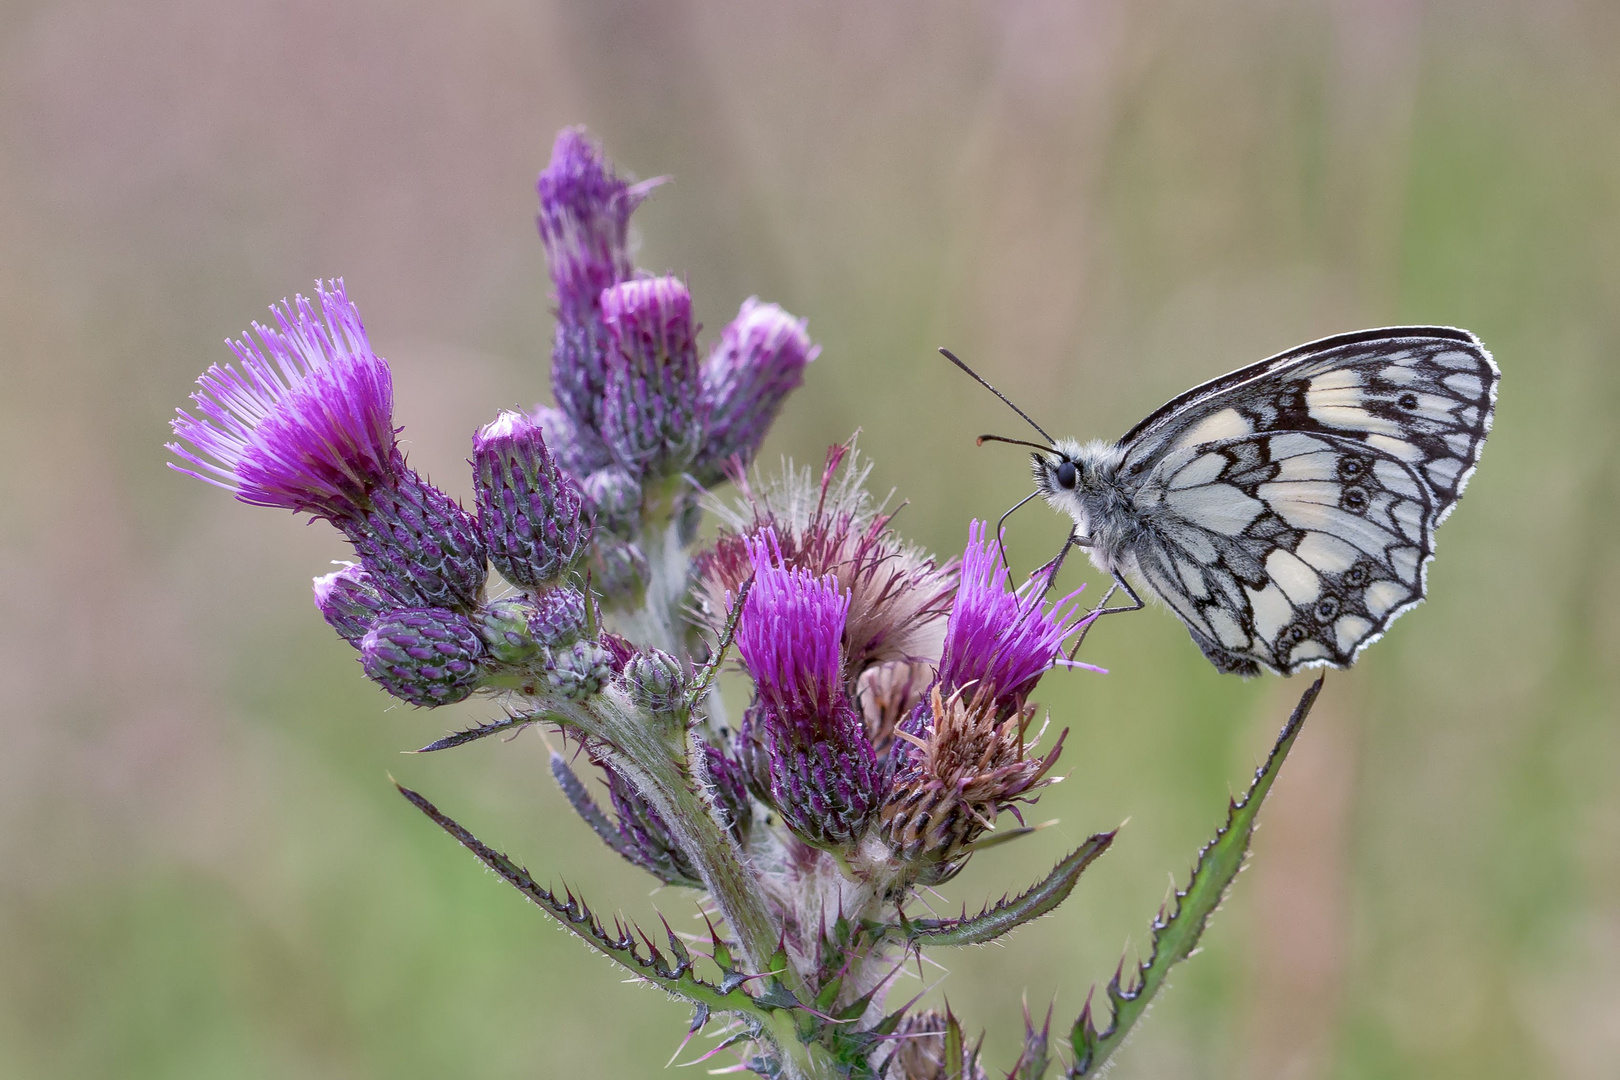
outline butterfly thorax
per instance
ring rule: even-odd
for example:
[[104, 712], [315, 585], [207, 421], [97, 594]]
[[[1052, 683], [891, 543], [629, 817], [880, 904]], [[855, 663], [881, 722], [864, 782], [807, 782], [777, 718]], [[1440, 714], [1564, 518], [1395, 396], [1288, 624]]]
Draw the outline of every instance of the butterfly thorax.
[[[1049, 454], [1035, 456], [1034, 468], [1036, 483], [1043, 497], [1053, 508], [1075, 520], [1075, 538], [1086, 545], [1092, 561], [1104, 573], [1128, 573], [1135, 569], [1129, 554], [1143, 525], [1141, 516], [1118, 478], [1124, 452], [1118, 444], [1097, 440], [1082, 444], [1075, 440], [1059, 440]], [[1069, 476], [1064, 464], [1073, 465], [1072, 487], [1063, 483]]]

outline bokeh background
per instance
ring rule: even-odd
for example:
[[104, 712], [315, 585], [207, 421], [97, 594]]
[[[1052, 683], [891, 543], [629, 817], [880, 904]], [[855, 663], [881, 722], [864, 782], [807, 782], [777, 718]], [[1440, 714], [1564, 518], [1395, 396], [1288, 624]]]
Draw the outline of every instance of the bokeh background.
[[[754, 293], [806, 317], [824, 350], [762, 455], [811, 459], [858, 427], [881, 489], [898, 488], [908, 534], [944, 553], [960, 549], [969, 516], [995, 515], [1028, 489], [1022, 454], [971, 443], [982, 429], [1021, 434], [1014, 417], [934, 355], [949, 343], [1058, 433], [1112, 437], [1187, 385], [1308, 339], [1370, 325], [1426, 321], [1474, 328], [1506, 372], [1497, 427], [1467, 498], [1440, 535], [1430, 600], [1329, 688], [1264, 814], [1255, 857], [1205, 942], [1118, 1060], [1117, 1077], [1614, 1077], [1620, 1055], [1620, 562], [1616, 419], [1620, 404], [1620, 9], [1601, 0], [806, 4], [9, 0], [0, 11], [0, 1075], [7, 1077], [662, 1077], [688, 1013], [658, 994], [633, 989], [398, 800], [388, 774], [415, 785], [547, 879], [568, 881], [605, 909], [686, 921], [692, 904], [602, 851], [553, 790], [535, 733], [424, 759], [400, 754], [491, 707], [434, 714], [391, 705], [314, 613], [307, 582], [344, 552], [329, 529], [242, 505], [163, 468], [167, 419], [227, 337], [318, 276], [343, 275], [396, 379], [413, 464], [465, 497], [470, 432], [500, 409], [545, 398], [550, 317], [532, 185], [560, 125], [587, 122], [625, 170], [674, 177], [638, 215], [641, 266], [686, 274], [711, 335]], [[929, 991], [987, 1030], [987, 1060], [1004, 1068], [1016, 1052], [1021, 995], [1065, 1025], [1146, 925], [1268, 745], [1303, 683], [1218, 677], [1163, 611], [1104, 623], [1086, 647], [1112, 674], [1051, 676], [1042, 694], [1071, 735], [1067, 779], [1035, 812], [1059, 824], [976, 862], [948, 891], [953, 903], [1019, 888], [1090, 831], [1130, 823], [1063, 910], [1000, 946], [943, 958], [952, 972]], [[1030, 566], [1059, 543], [1065, 524], [1034, 507], [1013, 520], [1014, 558]]]

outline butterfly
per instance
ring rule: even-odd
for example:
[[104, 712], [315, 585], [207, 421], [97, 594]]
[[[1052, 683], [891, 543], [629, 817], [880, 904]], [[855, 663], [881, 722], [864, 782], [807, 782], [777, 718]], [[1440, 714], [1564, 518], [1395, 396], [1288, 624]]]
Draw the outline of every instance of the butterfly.
[[[1221, 672], [1252, 676], [1263, 670], [1285, 675], [1313, 666], [1347, 667], [1401, 615], [1423, 600], [1436, 527], [1451, 513], [1475, 469], [1493, 420], [1500, 371], [1474, 334], [1441, 326], [1365, 330], [1308, 343], [1187, 390], [1147, 417], [1116, 442], [1054, 440], [1035, 424], [1050, 446], [991, 436], [981, 438], [1033, 446], [1034, 494], [1076, 523], [1063, 552], [1078, 545], [1115, 583], [1097, 610], [1104, 614], [1143, 608], [1132, 579], [1179, 617], [1208, 660]], [[1132, 605], [1106, 607], [1115, 590], [1123, 590]], [[948, 352], [948, 357], [988, 388], [997, 392]]]

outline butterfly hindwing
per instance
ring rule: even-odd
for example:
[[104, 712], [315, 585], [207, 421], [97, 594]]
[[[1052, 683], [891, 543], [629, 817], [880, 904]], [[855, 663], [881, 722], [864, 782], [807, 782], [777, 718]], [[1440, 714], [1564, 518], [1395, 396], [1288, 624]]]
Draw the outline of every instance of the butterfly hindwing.
[[1149, 585], [1181, 617], [1208, 658], [1221, 670], [1254, 675], [1260, 667], [1286, 674], [1308, 665], [1348, 666], [1360, 649], [1378, 638], [1396, 616], [1423, 597], [1423, 567], [1432, 553], [1433, 496], [1413, 467], [1399, 459], [1344, 436], [1288, 431], [1258, 434], [1180, 449], [1166, 456], [1143, 481], [1135, 499], [1145, 527], [1135, 548], [1137, 570]]

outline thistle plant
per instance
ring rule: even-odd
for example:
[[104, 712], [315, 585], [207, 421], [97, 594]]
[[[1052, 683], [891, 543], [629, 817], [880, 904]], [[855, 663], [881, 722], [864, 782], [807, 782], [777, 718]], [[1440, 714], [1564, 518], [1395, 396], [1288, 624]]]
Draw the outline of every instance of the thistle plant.
[[[702, 358], [687, 285], [632, 267], [629, 220], [652, 188], [620, 177], [581, 129], [564, 130], [539, 181], [539, 227], [556, 293], [551, 407], [500, 413], [471, 436], [475, 505], [464, 508], [411, 468], [398, 444], [391, 377], [339, 279], [271, 309], [273, 320], [230, 344], [235, 362], [210, 368], [173, 424], [175, 468], [228, 490], [245, 503], [287, 509], [331, 522], [353, 546], [355, 560], [314, 581], [315, 607], [358, 655], [364, 675], [399, 700], [428, 709], [483, 694], [492, 718], [423, 747], [434, 753], [533, 725], [562, 737], [549, 766], [566, 799], [608, 848], [669, 886], [689, 890], [708, 927], [700, 938], [601, 919], [581, 897], [552, 891], [412, 790], [402, 795], [528, 898], [609, 960], [693, 1006], [689, 1038], [708, 1027], [715, 1048], [762, 1077], [931, 1079], [987, 1077], [978, 1044], [956, 1016], [889, 1000], [896, 976], [919, 952], [989, 942], [1055, 909], [1116, 834], [1099, 831], [1030, 887], [954, 919], [928, 915], [918, 892], [960, 874], [977, 851], [1031, 833], [1021, 813], [1054, 780], [1063, 742], [1033, 696], [1054, 668], [1088, 668], [1067, 653], [1092, 618], [1076, 593], [1058, 595], [1048, 569], [1015, 586], [996, 534], [972, 521], [960, 556], [941, 559], [900, 538], [853, 442], [829, 449], [819, 470], [788, 465], [768, 476], [752, 462], [773, 419], [818, 353], [803, 322], [774, 305], [749, 299]], [[1029, 1019], [1009, 1077], [1092, 1076], [1131, 1030], [1173, 964], [1187, 957], [1243, 860], [1256, 813], [1320, 684], [1308, 691], [1251, 789], [1198, 859], [1188, 886], [1154, 919], [1149, 959], [1107, 984], [1100, 1030], [1090, 1000], [1064, 1040]], [[717, 690], [721, 677], [746, 681], [748, 705], [733, 723]], [[716, 519], [711, 541], [698, 542], [705, 513]]]

